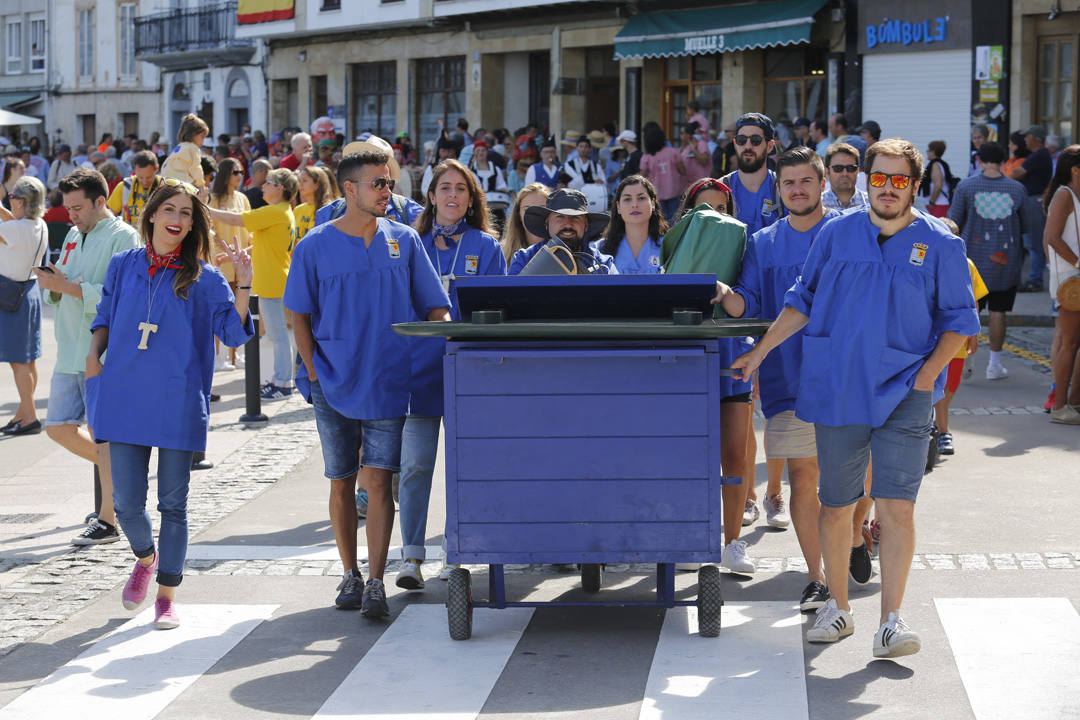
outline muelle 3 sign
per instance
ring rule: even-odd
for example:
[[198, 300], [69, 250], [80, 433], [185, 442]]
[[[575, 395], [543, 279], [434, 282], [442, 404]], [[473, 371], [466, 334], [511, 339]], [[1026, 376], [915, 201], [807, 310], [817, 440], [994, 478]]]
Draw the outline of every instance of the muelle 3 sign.
[[685, 38], [685, 52], [689, 54], [701, 54], [719, 52], [724, 49], [724, 34], [711, 34]]

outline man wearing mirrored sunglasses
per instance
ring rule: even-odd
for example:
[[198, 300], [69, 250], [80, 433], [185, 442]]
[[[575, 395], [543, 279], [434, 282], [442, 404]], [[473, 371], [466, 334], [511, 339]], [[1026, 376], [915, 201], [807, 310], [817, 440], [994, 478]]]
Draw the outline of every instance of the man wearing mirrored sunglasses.
[[872, 644], [874, 657], [897, 657], [919, 652], [920, 638], [899, 616], [914, 549], [914, 505], [924, 471], [933, 420], [933, 403], [943, 397], [944, 369], [966, 339], [980, 329], [963, 241], [931, 217], [914, 210], [914, 201], [925, 162], [914, 144], [897, 138], [875, 143], [867, 152], [869, 207], [847, 212], [824, 225], [811, 247], [800, 276], [785, 296], [783, 311], [754, 349], [732, 363], [747, 379], [770, 351], [804, 326], [803, 355], [795, 413], [799, 419], [814, 423], [820, 471], [819, 498], [822, 506], [819, 523], [826, 578], [832, 597], [820, 610], [806, 638], [812, 642], [834, 642], [855, 631], [846, 589], [854, 508], [864, 494], [864, 478], [872, 452], [874, 469], [871, 492], [883, 532], [880, 543], [881, 589], [880, 626]]
[[848, 143], [835, 143], [830, 146], [825, 159], [825, 164], [829, 185], [822, 197], [822, 204], [826, 209], [837, 210], [844, 210], [854, 207], [862, 207], [869, 204], [869, 198], [866, 192], [856, 187], [859, 174], [858, 151]]

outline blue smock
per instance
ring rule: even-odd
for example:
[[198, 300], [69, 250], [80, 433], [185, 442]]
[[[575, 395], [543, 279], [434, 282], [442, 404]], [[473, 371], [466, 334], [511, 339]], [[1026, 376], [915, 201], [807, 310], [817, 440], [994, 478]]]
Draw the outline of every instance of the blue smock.
[[[742, 296], [746, 305], [743, 317], [775, 320], [783, 309], [785, 294], [801, 273], [806, 256], [816, 236], [826, 221], [840, 214], [831, 210], [813, 228], [803, 233], [792, 228], [787, 217], [755, 233], [748, 242], [737, 284], [734, 290]], [[758, 377], [762, 412], [766, 418], [795, 408], [802, 357], [802, 337], [805, 331], [801, 330], [771, 352], [761, 364]]]
[[[234, 296], [220, 270], [202, 262], [200, 278], [188, 288], [188, 299], [178, 298], [173, 291], [176, 269], [161, 269], [150, 279], [146, 249], [138, 248], [116, 254], [110, 261], [92, 329], [108, 328], [109, 334], [102, 374], [86, 381], [88, 421], [97, 440], [188, 451], [205, 451], [210, 410], [209, 401], [214, 370], [215, 334], [226, 346], [239, 347], [255, 335], [251, 318], [242, 323], [234, 305]], [[157, 331], [148, 335], [145, 351], [138, 349], [143, 334], [138, 325], [145, 322], [158, 325]]]
[[743, 186], [739, 180], [739, 173], [735, 172], [730, 175], [730, 182], [726, 183], [732, 188], [735, 217], [746, 225], [748, 238], [760, 230], [776, 222], [783, 215], [783, 208], [776, 191], [776, 174], [769, 169], [766, 179], [756, 192], [751, 192]]
[[[449, 282], [450, 311], [453, 321], [461, 320], [456, 293], [457, 278], [484, 275], [506, 275], [506, 263], [501, 247], [495, 237], [469, 226], [456, 244], [447, 239], [448, 250], [440, 250], [436, 247], [433, 233], [429, 232], [421, 237], [421, 242], [437, 272]], [[429, 416], [440, 416], [444, 414], [443, 377], [443, 363], [446, 342], [445, 338], [410, 337], [412, 377], [409, 414]], [[413, 320], [426, 320], [426, 317], [414, 317]]]
[[[283, 302], [294, 313], [309, 315], [314, 344], [313, 360], [318, 381], [330, 405], [345, 417], [356, 419], [385, 419], [405, 416], [409, 404], [410, 358], [408, 339], [394, 332], [393, 323], [413, 321], [417, 315], [425, 319], [432, 310], [450, 307], [450, 301], [420, 241], [419, 235], [410, 227], [380, 217], [370, 247], [365, 248], [364, 238], [345, 234], [330, 223], [314, 227], [295, 248]], [[306, 368], [301, 362], [296, 379], [298, 389], [310, 402], [310, 384]]]
[[[879, 246], [880, 229], [871, 223], [867, 207], [847, 211], [823, 225], [808, 254], [802, 273], [786, 294], [783, 302], [810, 317], [803, 340], [803, 359], [795, 414], [803, 420], [831, 426], [856, 425], [881, 426], [913, 387], [916, 374], [933, 351], [943, 333], [949, 331], [969, 337], [980, 330], [964, 243], [931, 217], [920, 213], [911, 224]], [[933, 402], [943, 397], [943, 373], [934, 387]]]
[[[411, 199], [403, 196], [396, 196], [404, 199], [408, 217], [405, 219], [399, 218], [393, 199], [388, 202], [385, 218], [411, 226], [423, 211], [423, 206]], [[344, 213], [343, 207], [346, 201], [343, 197], [333, 202], [323, 206], [316, 211], [314, 225], [318, 226], [331, 220], [336, 209], [341, 206]]]
[[[625, 237], [619, 244], [613, 259], [619, 274], [659, 274], [661, 270], [660, 255], [662, 237], [658, 239], [650, 237], [642, 247], [636, 259], [631, 248]], [[596, 242], [596, 249], [600, 251], [603, 241]]]
[[[510, 265], [507, 274], [512, 276], [520, 273], [545, 244], [544, 242], [539, 242], [529, 247], [520, 249], [512, 256]], [[585, 242], [586, 252], [594, 257], [598, 263], [606, 267], [609, 274], [620, 274], [611, 256], [601, 253], [592, 242]]]

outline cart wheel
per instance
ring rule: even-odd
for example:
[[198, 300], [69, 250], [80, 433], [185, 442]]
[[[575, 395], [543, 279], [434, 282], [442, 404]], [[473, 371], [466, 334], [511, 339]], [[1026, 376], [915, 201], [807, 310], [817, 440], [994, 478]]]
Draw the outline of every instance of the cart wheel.
[[710, 565], [701, 567], [698, 573], [699, 583], [698, 596], [697, 600], [699, 635], [703, 637], [718, 637], [721, 627], [721, 610], [723, 603], [720, 584], [720, 574], [717, 567]]
[[585, 591], [590, 593], [597, 592], [601, 589], [603, 577], [603, 566], [600, 564], [580, 564], [582, 586]]
[[463, 568], [455, 568], [451, 573], [448, 580], [447, 604], [449, 634], [453, 640], [468, 640], [471, 636], [472, 630], [473, 608], [470, 571]]

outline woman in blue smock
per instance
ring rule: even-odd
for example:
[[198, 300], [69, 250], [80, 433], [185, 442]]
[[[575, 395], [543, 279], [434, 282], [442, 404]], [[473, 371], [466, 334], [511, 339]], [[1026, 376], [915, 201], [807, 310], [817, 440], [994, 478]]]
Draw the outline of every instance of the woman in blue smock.
[[[428, 507], [443, 412], [443, 361], [446, 341], [441, 338], [410, 338], [411, 366], [410, 405], [402, 437], [399, 500], [403, 565], [396, 580], [398, 587], [413, 590], [424, 588], [420, 566], [425, 559], [425, 543]], [[447, 159], [434, 168], [425, 208], [414, 226], [429, 257], [450, 297], [450, 311], [454, 322], [461, 319], [456, 293], [456, 279], [486, 275], [506, 275], [506, 261], [500, 245], [490, 232], [486, 199], [473, 173], [456, 160]], [[453, 567], [444, 565], [440, 578], [447, 579]]]
[[[752, 574], [757, 567], [746, 551], [746, 542], [739, 539], [746, 511], [757, 508], [753, 498], [754, 461], [757, 447], [752, 423], [753, 405], [751, 384], [730, 376], [721, 376], [719, 380], [721, 389], [722, 456], [721, 461], [724, 476], [740, 476], [742, 483], [738, 485], [724, 485], [722, 491], [725, 544], [721, 558], [721, 565], [731, 571], [740, 574]], [[691, 185], [682, 199], [680, 216], [705, 203], [718, 212], [733, 215], [733, 196], [730, 188], [715, 178], [704, 178]], [[727, 368], [733, 360], [753, 346], [747, 338], [724, 338], [719, 341], [720, 367]], [[697, 564], [680, 563], [678, 569], [697, 569]]]
[[656, 274], [660, 272], [660, 252], [662, 240], [668, 228], [661, 211], [655, 188], [649, 180], [640, 175], [630, 175], [619, 183], [615, 192], [614, 212], [601, 240], [597, 241], [599, 251], [614, 258], [615, 266], [620, 274]]
[[[180, 622], [172, 599], [181, 581], [187, 546], [187, 498], [193, 452], [205, 450], [216, 337], [229, 347], [240, 347], [254, 335], [247, 307], [253, 274], [250, 256], [236, 245], [226, 246], [223, 259], [233, 263], [238, 290], [235, 296], [220, 271], [209, 264], [210, 235], [208, 215], [193, 186], [164, 184], [149, 200], [142, 212], [141, 231], [146, 246], [114, 255], [109, 264], [87, 359], [87, 404], [89, 420], [98, 441], [109, 442], [116, 514], [137, 561], [121, 595], [125, 608], [135, 610], [143, 601], [156, 568], [158, 587], [154, 625], [160, 629], [176, 628]], [[146, 502], [150, 453], [158, 447], [158, 507], [161, 513], [159, 548], [155, 548]], [[100, 357], [107, 351], [104, 367]]]

